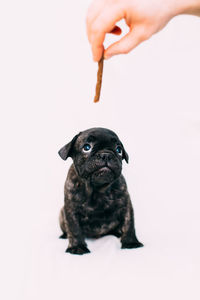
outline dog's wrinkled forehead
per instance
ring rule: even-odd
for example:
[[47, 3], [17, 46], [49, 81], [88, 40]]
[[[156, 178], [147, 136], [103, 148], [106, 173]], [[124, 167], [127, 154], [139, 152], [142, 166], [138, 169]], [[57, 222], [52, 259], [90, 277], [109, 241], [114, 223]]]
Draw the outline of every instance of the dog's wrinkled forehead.
[[104, 146], [108, 145], [108, 146], [115, 143], [121, 143], [117, 135], [112, 131], [107, 129], [101, 128], [94, 128], [81, 132], [81, 134], [79, 135], [75, 144], [75, 146], [79, 148], [82, 144], [87, 143], [97, 143], [100, 145]]
[[104, 128], [92, 128], [79, 133], [67, 144], [60, 149], [58, 153], [63, 160], [65, 160], [69, 157], [74, 157], [78, 154], [83, 154], [83, 147], [87, 144], [92, 144], [92, 152], [97, 151], [102, 149], [106, 149], [113, 150], [115, 145], [115, 149], [116, 151], [116, 146], [118, 146], [122, 148], [122, 153], [121, 158], [126, 160], [127, 164], [128, 162], [128, 155], [123, 146], [123, 145], [116, 134], [112, 131], [108, 129]]

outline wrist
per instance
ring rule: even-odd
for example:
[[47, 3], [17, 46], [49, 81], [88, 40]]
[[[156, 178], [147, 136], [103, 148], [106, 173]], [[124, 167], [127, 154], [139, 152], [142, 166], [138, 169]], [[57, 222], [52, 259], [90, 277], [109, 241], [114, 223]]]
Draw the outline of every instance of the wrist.
[[200, 0], [176, 0], [175, 3], [174, 12], [174, 16], [182, 14], [200, 15]]

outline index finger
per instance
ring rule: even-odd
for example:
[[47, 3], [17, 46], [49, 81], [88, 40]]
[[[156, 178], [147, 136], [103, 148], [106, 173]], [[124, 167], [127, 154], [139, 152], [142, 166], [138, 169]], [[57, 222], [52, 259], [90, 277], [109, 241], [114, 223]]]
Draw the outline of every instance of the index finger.
[[122, 9], [118, 6], [114, 5], [116, 6], [109, 8], [109, 7], [100, 14], [98, 16], [90, 25], [88, 28], [88, 38], [91, 44], [93, 56], [94, 61], [99, 61], [103, 53], [103, 48], [104, 50], [103, 44], [105, 37], [106, 33], [107, 33], [111, 32], [116, 25], [115, 24], [124, 17], [124, 13]]
[[93, 57], [93, 60], [97, 62], [100, 60], [103, 55], [104, 49], [103, 43], [105, 38], [105, 34], [104, 32], [101, 32], [97, 33], [93, 35], [92, 34], [91, 41], [91, 45]]

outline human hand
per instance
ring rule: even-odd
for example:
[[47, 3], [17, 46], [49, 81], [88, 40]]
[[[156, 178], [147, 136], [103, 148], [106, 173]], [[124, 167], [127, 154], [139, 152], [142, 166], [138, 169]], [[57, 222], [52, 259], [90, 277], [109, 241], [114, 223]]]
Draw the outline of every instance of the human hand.
[[[175, 16], [182, 13], [192, 13], [193, 6], [195, 6], [193, 2], [197, 2], [200, 7], [200, 0], [94, 0], [88, 10], [86, 22], [87, 22], [87, 32], [89, 41], [91, 45], [93, 57], [94, 61], [99, 61], [103, 54], [105, 59], [109, 58], [117, 54], [124, 54], [129, 52], [142, 42], [146, 40], [159, 31]], [[120, 35], [122, 30], [115, 24], [123, 18], [129, 28], [129, 32], [118, 41], [112, 44], [104, 51], [103, 43], [107, 33], [111, 33], [116, 35]]]

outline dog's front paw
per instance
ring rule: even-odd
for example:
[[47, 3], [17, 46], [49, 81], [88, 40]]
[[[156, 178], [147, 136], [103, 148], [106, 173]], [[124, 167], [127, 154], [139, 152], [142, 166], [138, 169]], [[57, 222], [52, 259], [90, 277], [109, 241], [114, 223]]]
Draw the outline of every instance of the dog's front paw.
[[66, 252], [73, 254], [82, 255], [88, 253], [90, 253], [89, 248], [88, 250], [87, 246], [83, 245], [76, 245], [78, 246], [68, 247], [66, 250]]
[[67, 235], [68, 234], [64, 233], [60, 236], [58, 237], [61, 239], [67, 239]]
[[138, 241], [122, 241], [122, 245], [121, 248], [124, 249], [129, 249], [143, 247], [144, 245]]

